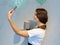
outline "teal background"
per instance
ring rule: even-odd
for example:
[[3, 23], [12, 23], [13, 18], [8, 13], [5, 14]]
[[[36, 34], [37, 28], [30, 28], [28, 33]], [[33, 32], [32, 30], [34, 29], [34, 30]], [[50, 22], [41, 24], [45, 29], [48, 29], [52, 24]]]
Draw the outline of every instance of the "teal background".
[[17, 8], [21, 8], [25, 5], [28, 0], [12, 0], [12, 2], [11, 2], [13, 6], [17, 6]]
[[[16, 9], [14, 14], [13, 17], [14, 22], [16, 23], [19, 28], [23, 29], [24, 23], [24, 21], [29, 20], [33, 20], [34, 12], [36, 8], [42, 8], [42, 7], [46, 9], [48, 12], [49, 20], [47, 24], [47, 30], [46, 37], [43, 42], [43, 45], [60, 45], [60, 5], [59, 7], [60, 3], [60, 0], [46, 0], [46, 2], [42, 5], [35, 0], [28, 0], [28, 1], [23, 7], [18, 9], [19, 8]], [[16, 35], [12, 29], [9, 23], [7, 18], [7, 14], [10, 9], [14, 8], [14, 6], [12, 4], [12, 0], [0, 0], [0, 45], [27, 45], [27, 38], [20, 36]]]

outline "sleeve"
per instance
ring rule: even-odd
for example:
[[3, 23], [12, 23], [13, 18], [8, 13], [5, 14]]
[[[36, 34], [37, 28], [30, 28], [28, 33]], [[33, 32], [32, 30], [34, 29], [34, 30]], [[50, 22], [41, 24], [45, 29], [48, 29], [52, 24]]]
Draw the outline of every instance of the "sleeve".
[[36, 34], [36, 30], [34, 29], [30, 30], [28, 30], [28, 33], [29, 37], [35, 36]]

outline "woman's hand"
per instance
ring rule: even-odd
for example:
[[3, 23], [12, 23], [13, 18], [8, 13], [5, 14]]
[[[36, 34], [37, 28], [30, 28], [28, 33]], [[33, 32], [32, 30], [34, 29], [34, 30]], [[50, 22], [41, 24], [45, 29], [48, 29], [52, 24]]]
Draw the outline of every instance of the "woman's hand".
[[8, 13], [8, 19], [10, 20], [11, 19], [14, 12], [14, 10], [12, 8]]

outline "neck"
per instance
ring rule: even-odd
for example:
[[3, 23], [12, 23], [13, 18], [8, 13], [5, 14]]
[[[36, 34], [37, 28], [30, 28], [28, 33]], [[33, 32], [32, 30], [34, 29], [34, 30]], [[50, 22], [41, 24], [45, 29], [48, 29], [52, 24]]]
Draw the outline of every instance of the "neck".
[[40, 22], [38, 22], [38, 26], [39, 26], [46, 25]]
[[46, 25], [40, 22], [38, 24], [38, 28], [46, 29]]

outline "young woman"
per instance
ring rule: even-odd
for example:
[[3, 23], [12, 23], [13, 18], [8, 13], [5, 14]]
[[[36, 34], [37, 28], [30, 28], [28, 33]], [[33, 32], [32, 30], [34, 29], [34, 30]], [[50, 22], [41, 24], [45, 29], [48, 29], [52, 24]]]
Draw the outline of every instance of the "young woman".
[[21, 36], [28, 37], [28, 41], [29, 41], [28, 45], [41, 45], [41, 43], [43, 40], [45, 33], [46, 28], [46, 24], [48, 20], [48, 18], [47, 11], [45, 9], [41, 8], [37, 8], [35, 11], [34, 19], [37, 23], [38, 24], [37, 28], [32, 29], [27, 31], [28, 30], [23, 30], [23, 31], [17, 27], [13, 20], [12, 21], [12, 16], [14, 12], [14, 10], [13, 9], [8, 12], [8, 19], [10, 24], [12, 28], [15, 32], [17, 34]]

